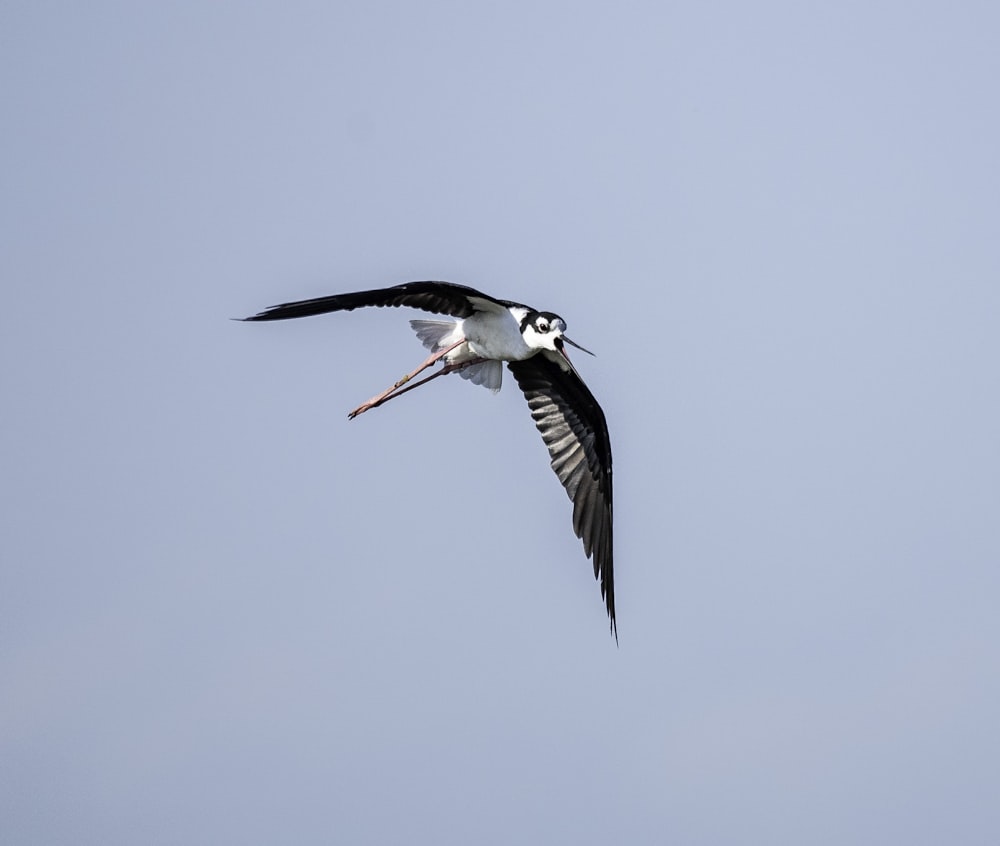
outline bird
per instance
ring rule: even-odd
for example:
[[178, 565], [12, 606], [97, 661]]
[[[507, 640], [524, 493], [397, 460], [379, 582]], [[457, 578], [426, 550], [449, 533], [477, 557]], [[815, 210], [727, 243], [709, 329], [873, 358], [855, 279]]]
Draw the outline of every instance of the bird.
[[[526, 400], [532, 417], [548, 451], [551, 466], [573, 504], [572, 526], [594, 568], [608, 616], [611, 633], [618, 639], [615, 605], [613, 553], [613, 501], [611, 441], [605, 414], [568, 357], [566, 344], [594, 355], [565, 335], [566, 323], [558, 314], [490, 296], [466, 285], [438, 281], [416, 281], [378, 289], [327, 296], [279, 304], [241, 320], [248, 322], [284, 320], [369, 307], [407, 307], [452, 318], [448, 320], [410, 320], [411, 326], [431, 355], [418, 367], [349, 413], [350, 420], [438, 377], [455, 372], [471, 382], [496, 392], [500, 389], [505, 361]], [[412, 379], [440, 360], [443, 367], [416, 383]]]

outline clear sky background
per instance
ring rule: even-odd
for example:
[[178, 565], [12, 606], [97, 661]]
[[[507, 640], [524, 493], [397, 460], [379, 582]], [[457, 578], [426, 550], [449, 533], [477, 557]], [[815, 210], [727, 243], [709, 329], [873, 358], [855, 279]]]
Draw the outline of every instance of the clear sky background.
[[[429, 843], [927, 844], [1000, 842], [1000, 16], [995, 3], [853, 3], [28, 3], [0, 4], [0, 232], [2, 423], [0, 450], [0, 840], [5, 844]], [[446, 279], [562, 314], [572, 337], [598, 354], [576, 362], [606, 411], [614, 440], [619, 648], [609, 633], [598, 587], [571, 527], [570, 508], [512, 377], [498, 396], [452, 377], [348, 423], [345, 413], [424, 358], [403, 311], [374, 310], [270, 325], [230, 322], [277, 302], [417, 280]]]

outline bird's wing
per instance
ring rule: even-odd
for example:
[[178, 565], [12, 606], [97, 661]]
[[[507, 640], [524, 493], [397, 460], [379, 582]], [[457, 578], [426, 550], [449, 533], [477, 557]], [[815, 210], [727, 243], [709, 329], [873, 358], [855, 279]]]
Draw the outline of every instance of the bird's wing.
[[613, 633], [617, 639], [613, 578], [612, 471], [611, 446], [604, 413], [593, 395], [576, 372], [560, 354], [547, 350], [527, 360], [509, 362], [508, 366], [527, 400], [533, 418], [551, 457], [551, 465], [573, 503], [573, 528], [583, 544], [587, 556], [593, 558], [595, 578], [599, 578]]
[[277, 305], [243, 320], [252, 321], [280, 320], [309, 316], [338, 311], [348, 311], [363, 307], [406, 306], [437, 314], [445, 314], [459, 318], [468, 317], [478, 311], [501, 313], [508, 304], [469, 287], [445, 282], [429, 281], [407, 283], [387, 288], [335, 295]]

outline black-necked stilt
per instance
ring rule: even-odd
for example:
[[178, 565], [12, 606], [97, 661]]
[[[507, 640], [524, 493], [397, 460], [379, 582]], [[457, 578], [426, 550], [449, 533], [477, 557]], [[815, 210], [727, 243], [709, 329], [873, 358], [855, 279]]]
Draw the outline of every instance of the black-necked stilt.
[[[374, 290], [329, 296], [277, 305], [244, 320], [251, 321], [281, 320], [368, 307], [404, 306], [451, 316], [457, 321], [411, 320], [419, 340], [432, 352], [425, 362], [386, 390], [349, 413], [351, 419], [439, 376], [454, 372], [495, 392], [501, 387], [502, 362], [506, 361], [527, 400], [533, 419], [548, 449], [552, 467], [573, 502], [573, 527], [593, 565], [606, 603], [611, 629], [617, 639], [613, 582], [612, 461], [609, 432], [602, 409], [569, 360], [564, 343], [590, 353], [564, 335], [566, 324], [558, 315], [492, 297], [466, 286], [425, 280]], [[413, 378], [441, 359], [444, 368], [411, 385]]]

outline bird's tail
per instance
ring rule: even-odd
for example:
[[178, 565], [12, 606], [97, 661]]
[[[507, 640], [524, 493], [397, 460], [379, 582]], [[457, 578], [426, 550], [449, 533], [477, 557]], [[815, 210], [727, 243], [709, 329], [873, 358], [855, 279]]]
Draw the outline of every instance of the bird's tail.
[[461, 323], [454, 321], [415, 319], [409, 322], [418, 338], [427, 349], [436, 352], [462, 340]]
[[[410, 323], [418, 338], [425, 347], [434, 353], [463, 340], [461, 322], [436, 320], [412, 319]], [[502, 381], [502, 362], [491, 360], [466, 367], [458, 371], [460, 376], [474, 384], [483, 386], [494, 392], [499, 391]], [[460, 350], [468, 350], [464, 345]]]

